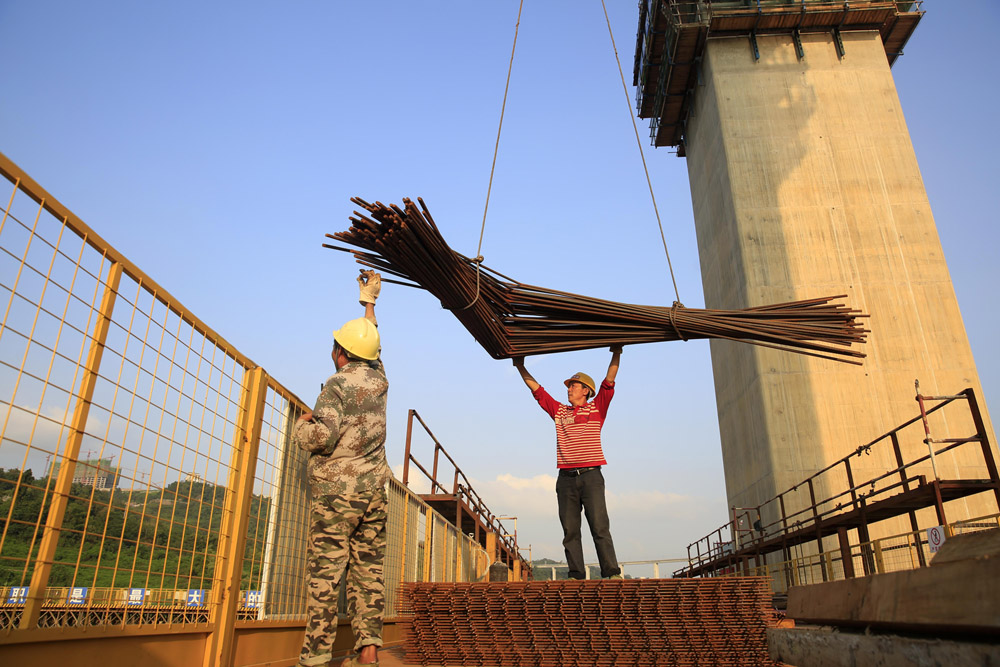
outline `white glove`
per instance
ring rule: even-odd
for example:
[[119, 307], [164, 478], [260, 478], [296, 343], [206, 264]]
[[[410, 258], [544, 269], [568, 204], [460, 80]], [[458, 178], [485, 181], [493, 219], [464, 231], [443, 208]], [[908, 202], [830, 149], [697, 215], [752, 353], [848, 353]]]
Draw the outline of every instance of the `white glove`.
[[362, 270], [357, 279], [360, 289], [359, 301], [363, 304], [370, 303], [374, 304], [380, 292], [381, 282], [381, 275], [372, 270]]

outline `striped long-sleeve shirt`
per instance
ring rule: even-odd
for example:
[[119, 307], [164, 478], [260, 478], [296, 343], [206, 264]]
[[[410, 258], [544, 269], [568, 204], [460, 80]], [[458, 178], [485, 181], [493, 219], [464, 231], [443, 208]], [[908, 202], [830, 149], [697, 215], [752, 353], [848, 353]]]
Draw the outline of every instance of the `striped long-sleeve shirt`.
[[605, 465], [606, 461], [601, 446], [600, 432], [607, 414], [608, 407], [614, 395], [614, 383], [610, 383], [605, 380], [601, 384], [596, 397], [591, 401], [581, 406], [575, 406], [559, 403], [554, 399], [540, 386], [533, 392], [533, 396], [554, 421], [556, 430], [557, 468], [562, 469]]

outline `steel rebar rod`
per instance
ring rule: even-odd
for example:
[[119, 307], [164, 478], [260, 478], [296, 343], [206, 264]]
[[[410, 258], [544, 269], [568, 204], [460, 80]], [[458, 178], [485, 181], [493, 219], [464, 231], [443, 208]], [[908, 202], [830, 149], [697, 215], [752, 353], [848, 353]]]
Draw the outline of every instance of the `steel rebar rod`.
[[842, 295], [731, 310], [687, 308], [677, 302], [671, 307], [637, 305], [609, 301], [518, 282], [448, 247], [424, 201], [404, 198], [402, 207], [352, 198], [367, 214], [354, 210], [350, 229], [326, 236], [361, 250], [324, 243], [324, 247], [352, 253], [358, 263], [397, 278], [396, 283], [425, 289], [441, 301], [491, 356], [498, 359], [627, 344], [711, 338], [736, 341], [859, 365], [864, 353], [851, 347], [865, 343], [868, 331], [860, 322], [868, 315], [836, 302]]

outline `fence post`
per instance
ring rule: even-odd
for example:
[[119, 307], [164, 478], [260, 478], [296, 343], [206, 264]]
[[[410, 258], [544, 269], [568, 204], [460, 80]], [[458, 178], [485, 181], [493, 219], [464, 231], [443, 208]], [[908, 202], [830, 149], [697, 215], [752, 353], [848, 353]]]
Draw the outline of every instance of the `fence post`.
[[461, 581], [462, 563], [462, 542], [464, 535], [462, 528], [463, 509], [462, 496], [463, 487], [457, 483], [457, 470], [453, 487], [453, 492], [456, 502], [456, 507], [455, 528], [456, 532], [455, 549], [455, 567], [453, 571], [453, 581]]
[[[404, 466], [402, 480], [403, 485], [408, 487], [408, 482], [412, 434], [413, 418], [416, 410], [411, 409], [408, 411], [407, 424], [407, 430], [405, 444]], [[434, 490], [432, 487], [431, 491], [433, 494]]]
[[[897, 467], [899, 470], [899, 474], [903, 490], [908, 492], [909, 486], [906, 477], [905, 465], [902, 454], [897, 433], [894, 429], [890, 435]], [[909, 510], [908, 514], [910, 521], [911, 531], [916, 532], [919, 530], [919, 525], [917, 520], [915, 511]], [[920, 568], [927, 565], [923, 555], [922, 551], [918, 549], [918, 555]]]
[[431, 582], [431, 566], [433, 554], [434, 541], [433, 536], [433, 530], [434, 526], [433, 513], [429, 507], [426, 511], [426, 518], [424, 540], [424, 551], [423, 574], [422, 581], [427, 582]]
[[82, 377], [79, 397], [69, 429], [69, 434], [56, 481], [29, 589], [19, 627], [24, 629], [36, 627], [48, 584], [76, 467], [94, 393], [123, 269], [121, 263], [115, 262], [110, 265], [100, 308]]
[[838, 535], [841, 554], [842, 566], [845, 578], [855, 578], [855, 573], [853, 563], [853, 557], [851, 551], [847, 529], [842, 526], [838, 528]]
[[[907, 549], [910, 555], [912, 569], [926, 566], [920, 545], [919, 531], [914, 531], [907, 536]], [[916, 552], [917, 558], [915, 563], [914, 551]]]
[[223, 512], [209, 607], [212, 629], [206, 643], [204, 667], [232, 664], [236, 616], [240, 601], [242, 569], [261, 429], [262, 416], [267, 390], [267, 374], [258, 366], [245, 372], [244, 376], [239, 415], [233, 446], [225, 504]]
[[1000, 476], [994, 456], [987, 429], [980, 410], [975, 392], [971, 387], [963, 391], [966, 396], [970, 411], [981, 445], [984, 459], [990, 478], [998, 508], [1000, 511]]
[[497, 559], [497, 533], [492, 530], [487, 530], [486, 537], [487, 567], [488, 567]]
[[[410, 502], [410, 495], [408, 489], [402, 491], [403, 517], [399, 570], [400, 574], [400, 583], [405, 582], [406, 578], [408, 530], [408, 518]], [[392, 488], [390, 483], [389, 488]]]

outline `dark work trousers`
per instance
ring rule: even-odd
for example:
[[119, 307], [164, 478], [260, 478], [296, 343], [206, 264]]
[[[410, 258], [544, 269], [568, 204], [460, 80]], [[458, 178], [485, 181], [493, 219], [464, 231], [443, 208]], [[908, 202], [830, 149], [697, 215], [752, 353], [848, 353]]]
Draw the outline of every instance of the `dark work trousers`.
[[556, 486], [559, 516], [564, 534], [563, 544], [568, 565], [569, 577], [573, 579], [585, 579], [585, 574], [581, 530], [581, 509], [585, 512], [596, 549], [601, 569], [601, 577], [606, 578], [620, 574], [610, 530], [610, 523], [605, 500], [605, 481], [599, 466], [579, 473], [573, 470], [560, 470]]

